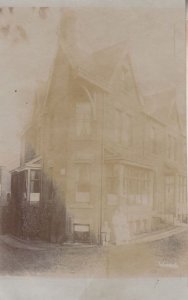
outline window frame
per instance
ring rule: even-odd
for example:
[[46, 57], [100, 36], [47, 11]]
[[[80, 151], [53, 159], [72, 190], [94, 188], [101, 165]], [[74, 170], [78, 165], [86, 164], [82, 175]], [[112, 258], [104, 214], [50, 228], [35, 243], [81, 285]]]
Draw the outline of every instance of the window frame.
[[[76, 163], [75, 166], [75, 201], [78, 203], [90, 203], [91, 201], [91, 163], [87, 162], [82, 162], [84, 163]], [[89, 175], [84, 177], [83, 183], [82, 180], [83, 178], [81, 178], [80, 172], [79, 168], [84, 168], [87, 167], [87, 171], [85, 172]], [[88, 190], [84, 191], [80, 191], [79, 186], [82, 186], [85, 185], [89, 187]], [[86, 199], [88, 196], [88, 200], [83, 200], [81, 201], [79, 197], [81, 194], [85, 195]], [[83, 171], [84, 170], [80, 171], [83, 172]], [[80, 175], [80, 179], [79, 177]], [[87, 177], [87, 181], [86, 179]]]

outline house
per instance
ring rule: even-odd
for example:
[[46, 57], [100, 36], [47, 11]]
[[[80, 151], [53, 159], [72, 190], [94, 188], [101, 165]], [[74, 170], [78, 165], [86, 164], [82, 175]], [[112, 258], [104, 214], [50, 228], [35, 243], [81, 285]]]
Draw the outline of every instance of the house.
[[[176, 95], [174, 90], [166, 91], [145, 97], [141, 96], [138, 90], [131, 63], [131, 59], [124, 42], [84, 55], [82, 51], [65, 40], [62, 33], [56, 57], [48, 83], [36, 99], [33, 116], [23, 136], [23, 143], [20, 169], [12, 171], [12, 194], [18, 203], [24, 199], [28, 205], [26, 208], [36, 212], [38, 225], [37, 234], [42, 238], [57, 242], [69, 241], [74, 242], [109, 243], [120, 244], [126, 242], [136, 235], [149, 232], [166, 226], [183, 222], [187, 222], [187, 200], [185, 196], [186, 180], [185, 136], [176, 104]], [[19, 193], [15, 194], [19, 186]]]

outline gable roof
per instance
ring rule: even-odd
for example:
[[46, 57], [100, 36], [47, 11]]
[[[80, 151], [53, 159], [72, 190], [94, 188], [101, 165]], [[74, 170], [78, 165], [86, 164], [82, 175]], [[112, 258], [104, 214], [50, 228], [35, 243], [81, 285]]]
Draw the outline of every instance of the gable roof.
[[171, 89], [161, 91], [157, 93], [147, 96], [144, 97], [144, 101], [145, 111], [146, 113], [165, 125], [168, 125], [173, 112], [175, 112], [177, 116], [177, 121], [182, 132], [183, 130], [183, 126], [177, 106], [176, 97], [176, 90], [171, 88]]
[[83, 69], [87, 71], [88, 75], [93, 78], [97, 78], [108, 86], [113, 75], [115, 69], [122, 57], [127, 53], [126, 49], [126, 45], [125, 42], [121, 42], [112, 46], [101, 49], [92, 53], [85, 62], [82, 67]]
[[76, 71], [78, 75], [89, 81], [91, 81], [97, 85], [107, 90], [109, 89], [110, 81], [112, 77], [116, 67], [125, 54], [127, 53], [125, 41], [116, 44], [93, 52], [92, 53], [88, 53], [78, 47], [76, 51], [70, 47], [66, 42], [61, 41], [60, 46], [62, 50], [65, 54], [72, 68]]
[[170, 90], [162, 91], [159, 92], [148, 96], [144, 96], [144, 100], [145, 110], [148, 114], [159, 120], [163, 123], [166, 123], [166, 120], [170, 110], [175, 100], [176, 96], [175, 91], [171, 89]]

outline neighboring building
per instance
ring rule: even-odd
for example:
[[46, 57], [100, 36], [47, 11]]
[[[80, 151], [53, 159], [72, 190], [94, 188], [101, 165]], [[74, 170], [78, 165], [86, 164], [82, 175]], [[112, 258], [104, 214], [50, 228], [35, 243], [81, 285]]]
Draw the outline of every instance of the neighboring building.
[[[12, 193], [17, 202], [25, 199], [30, 207], [34, 207], [39, 211], [40, 237], [55, 241], [67, 241], [101, 243], [123, 243], [135, 235], [155, 230], [166, 224], [175, 224], [179, 222], [187, 222], [186, 171], [185, 146], [186, 142], [176, 105], [175, 91], [163, 92], [153, 96], [144, 98], [139, 95], [133, 72], [129, 55], [126, 50], [125, 42], [95, 52], [84, 58], [77, 49], [76, 55], [64, 40], [60, 44], [51, 75], [45, 91], [37, 99], [33, 116], [28, 128], [23, 135], [23, 146], [20, 168], [12, 172]], [[48, 211], [48, 217], [44, 216], [44, 211]]]
[[152, 149], [156, 163], [156, 198], [154, 205], [155, 216], [157, 216], [161, 219], [170, 224], [175, 224], [181, 222], [187, 222], [188, 213], [187, 190], [187, 178], [186, 174], [187, 170], [186, 147], [186, 125], [179, 114], [176, 102], [176, 94], [175, 90], [167, 90], [152, 96], [145, 98], [145, 104], [147, 113], [150, 117], [150, 123], [148, 123], [151, 131]]
[[0, 206], [3, 206], [7, 204], [7, 194], [10, 193], [10, 185], [11, 177], [9, 172], [5, 166], [0, 166]]
[[11, 186], [10, 188], [11, 178], [9, 171], [5, 166], [0, 166], [0, 233], [2, 233], [7, 224], [5, 224], [7, 221], [4, 216], [5, 216], [5, 211], [8, 204], [8, 198], [7, 194], [10, 194]]
[[[29, 233], [34, 236], [38, 235], [38, 231], [39, 221], [39, 204], [41, 197], [41, 166], [40, 147], [42, 140], [39, 141], [40, 129], [41, 123], [40, 116], [42, 109], [40, 106], [41, 102], [41, 99], [45, 94], [44, 90], [47, 86], [42, 82], [36, 94], [34, 107], [38, 109], [40, 108], [40, 111], [34, 110], [27, 128], [26, 127], [21, 138], [21, 147], [20, 166], [17, 168], [11, 171], [11, 195], [14, 202], [14, 214], [13, 218], [14, 220], [14, 224], [12, 229], [12, 233], [24, 236], [23, 227], [34, 227], [36, 228], [32, 229], [24, 228]], [[26, 215], [29, 218], [27, 226], [24, 223], [26, 216], [24, 216], [23, 207], [27, 205], [23, 204], [25, 203], [29, 204], [26, 209], [30, 212]]]

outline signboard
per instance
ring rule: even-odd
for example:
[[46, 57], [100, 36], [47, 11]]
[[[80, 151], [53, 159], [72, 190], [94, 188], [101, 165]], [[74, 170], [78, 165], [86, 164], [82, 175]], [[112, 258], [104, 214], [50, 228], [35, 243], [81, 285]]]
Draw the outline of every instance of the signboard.
[[90, 230], [90, 226], [88, 225], [79, 224], [75, 224], [74, 227], [74, 231], [81, 232], [89, 232]]
[[30, 202], [32, 203], [36, 203], [40, 201], [40, 193], [30, 193]]

